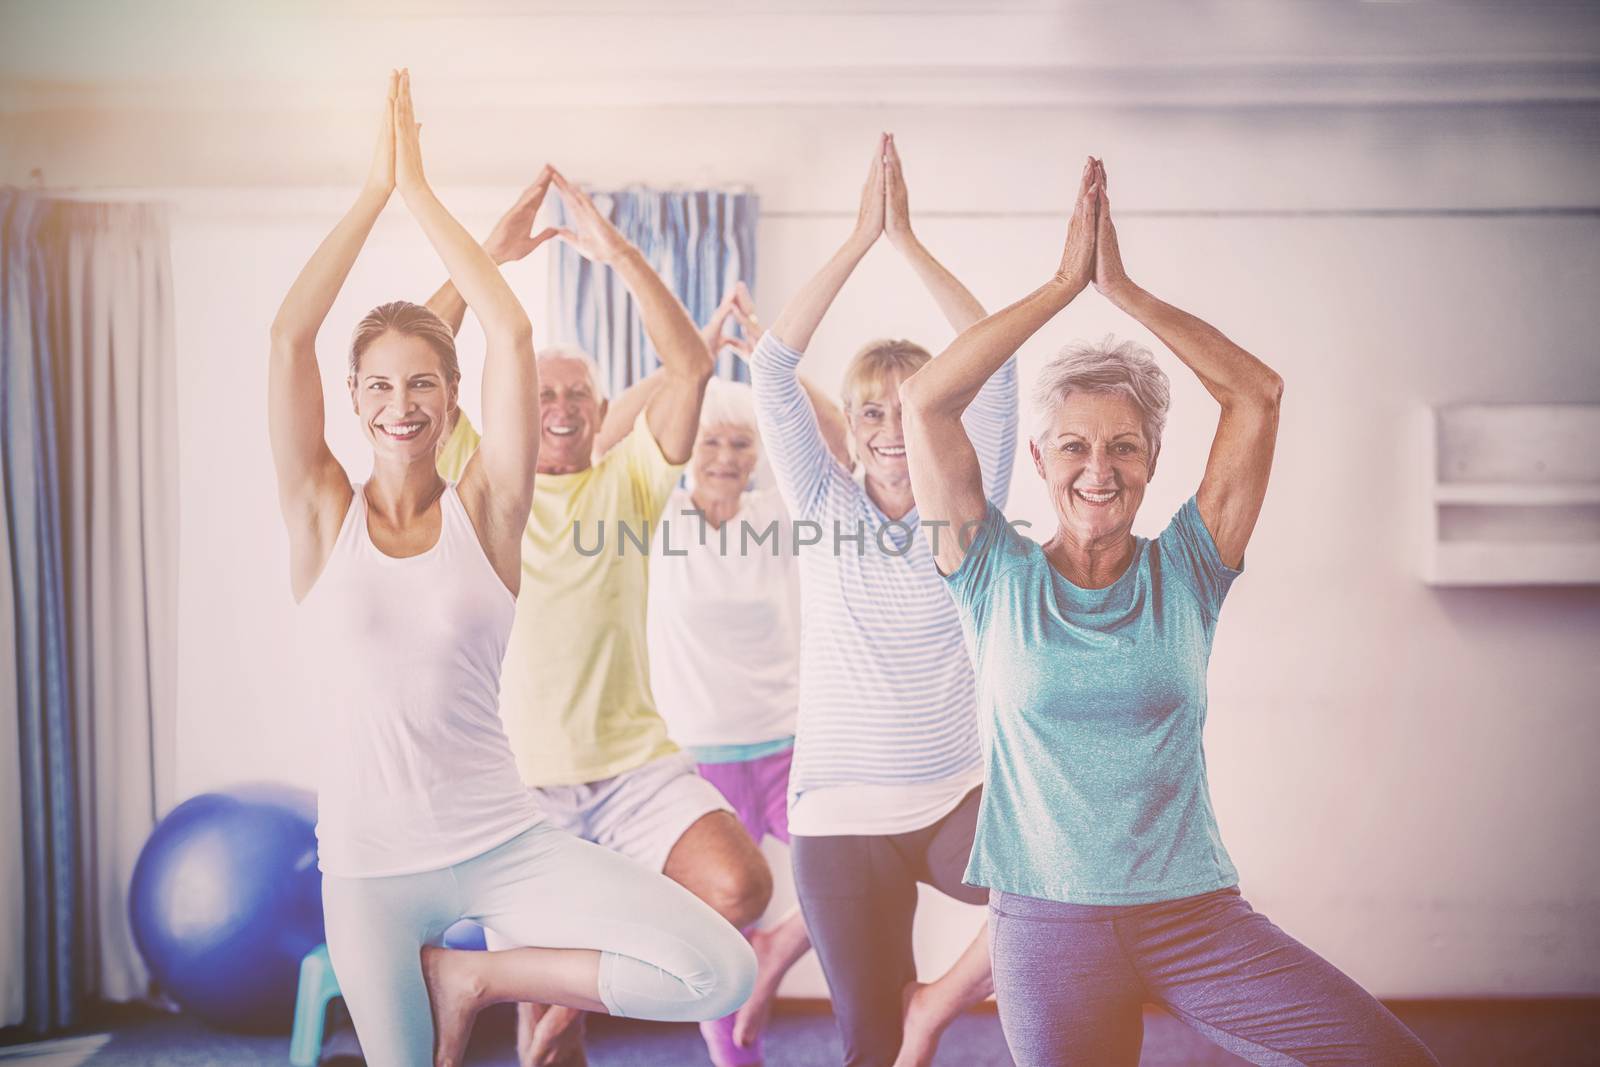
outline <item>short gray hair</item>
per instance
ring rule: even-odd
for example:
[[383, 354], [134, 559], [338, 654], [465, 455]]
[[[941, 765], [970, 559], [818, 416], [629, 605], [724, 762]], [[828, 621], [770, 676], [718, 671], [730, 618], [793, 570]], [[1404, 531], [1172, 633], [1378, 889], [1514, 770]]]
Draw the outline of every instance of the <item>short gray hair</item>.
[[559, 343], [539, 347], [536, 356], [539, 361], [558, 358], [575, 360], [584, 364], [588, 370], [592, 388], [597, 400], [608, 400], [608, 392], [596, 360], [587, 352], [577, 345], [569, 343]]
[[1062, 404], [1073, 391], [1121, 394], [1133, 400], [1141, 412], [1142, 426], [1153, 460], [1158, 453], [1170, 402], [1170, 384], [1167, 376], [1147, 349], [1131, 340], [1119, 342], [1113, 335], [1108, 335], [1097, 344], [1081, 341], [1066, 345], [1044, 368], [1036, 382], [1033, 395], [1035, 426], [1033, 438], [1039, 442]]
[[700, 427], [728, 424], [746, 428], [759, 436], [758, 426], [751, 385], [713, 377], [707, 383], [699, 420]]

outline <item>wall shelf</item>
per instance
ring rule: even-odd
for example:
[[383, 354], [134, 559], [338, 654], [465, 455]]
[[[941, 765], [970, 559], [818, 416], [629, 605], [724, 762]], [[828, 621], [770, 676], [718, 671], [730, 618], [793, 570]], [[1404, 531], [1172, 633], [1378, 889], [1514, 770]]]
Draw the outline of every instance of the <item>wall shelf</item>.
[[1421, 453], [1426, 481], [1422, 576], [1430, 585], [1447, 586], [1600, 585], [1600, 404], [1456, 404], [1424, 409]]

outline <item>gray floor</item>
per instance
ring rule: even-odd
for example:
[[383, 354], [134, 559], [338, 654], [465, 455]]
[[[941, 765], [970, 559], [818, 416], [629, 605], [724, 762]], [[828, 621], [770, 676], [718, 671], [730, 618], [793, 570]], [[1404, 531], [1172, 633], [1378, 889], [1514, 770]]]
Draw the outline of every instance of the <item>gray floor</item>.
[[[1600, 1064], [1600, 1000], [1538, 1001], [1416, 1002], [1390, 1005], [1434, 1050], [1445, 1067], [1557, 1067]], [[151, 1065], [163, 1067], [282, 1067], [287, 1061], [287, 1038], [221, 1035], [182, 1017], [122, 1009], [102, 1032], [44, 1044], [0, 1047], [0, 1060], [30, 1067], [125, 1067]], [[695, 1027], [594, 1019], [590, 1025], [590, 1067], [700, 1067], [708, 1063]], [[788, 1013], [777, 1016], [768, 1040], [768, 1067], [835, 1067], [840, 1062], [831, 1017], [824, 1013]], [[1167, 1016], [1153, 1010], [1148, 1013], [1142, 1067], [1220, 1067], [1242, 1063]], [[956, 1022], [948, 1033], [936, 1061], [939, 1067], [1010, 1067], [996, 1016], [977, 1012]], [[513, 1067], [509, 1016], [499, 1011], [480, 1020], [470, 1063], [476, 1067]]]

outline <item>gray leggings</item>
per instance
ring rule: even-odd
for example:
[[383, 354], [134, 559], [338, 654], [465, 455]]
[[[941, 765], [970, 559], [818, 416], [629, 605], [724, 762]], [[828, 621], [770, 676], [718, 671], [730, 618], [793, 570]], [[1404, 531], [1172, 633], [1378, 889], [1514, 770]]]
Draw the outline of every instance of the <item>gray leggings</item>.
[[1118, 1067], [1138, 1064], [1143, 1036], [1142, 1004], [1154, 1002], [1228, 1050], [1256, 1065], [1334, 1064], [1367, 1067], [1438, 1064], [1429, 1051], [1398, 1019], [1351, 979], [1253, 910], [1234, 887], [1169, 902], [1134, 906], [1095, 906], [1059, 903], [994, 891], [990, 898], [991, 955], [1003, 1032], [1018, 1067], [1055, 1067], [1072, 1064]]
[[916, 978], [912, 933], [919, 881], [961, 901], [981, 905], [988, 892], [961, 882], [973, 840], [981, 790], [973, 789], [953, 811], [929, 827], [902, 834], [881, 836], [793, 836], [791, 850], [797, 890], [807, 927], [828, 984], [847, 1067], [888, 1067], [896, 1057], [902, 1037], [902, 989]]

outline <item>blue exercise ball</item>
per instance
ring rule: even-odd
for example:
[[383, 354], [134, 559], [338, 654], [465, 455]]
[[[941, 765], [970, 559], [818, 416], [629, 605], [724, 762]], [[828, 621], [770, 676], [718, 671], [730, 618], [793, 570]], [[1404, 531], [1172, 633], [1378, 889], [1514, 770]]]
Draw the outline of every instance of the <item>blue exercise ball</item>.
[[292, 1023], [300, 960], [325, 939], [314, 828], [316, 805], [313, 793], [284, 786], [250, 785], [186, 799], [157, 824], [136, 862], [129, 893], [130, 918], [136, 945], [160, 987], [186, 1011], [216, 1027], [247, 1032], [287, 1031]]
[[445, 948], [460, 950], [479, 951], [486, 950], [486, 934], [484, 928], [478, 923], [462, 918], [447, 928], [442, 936], [442, 943]]

